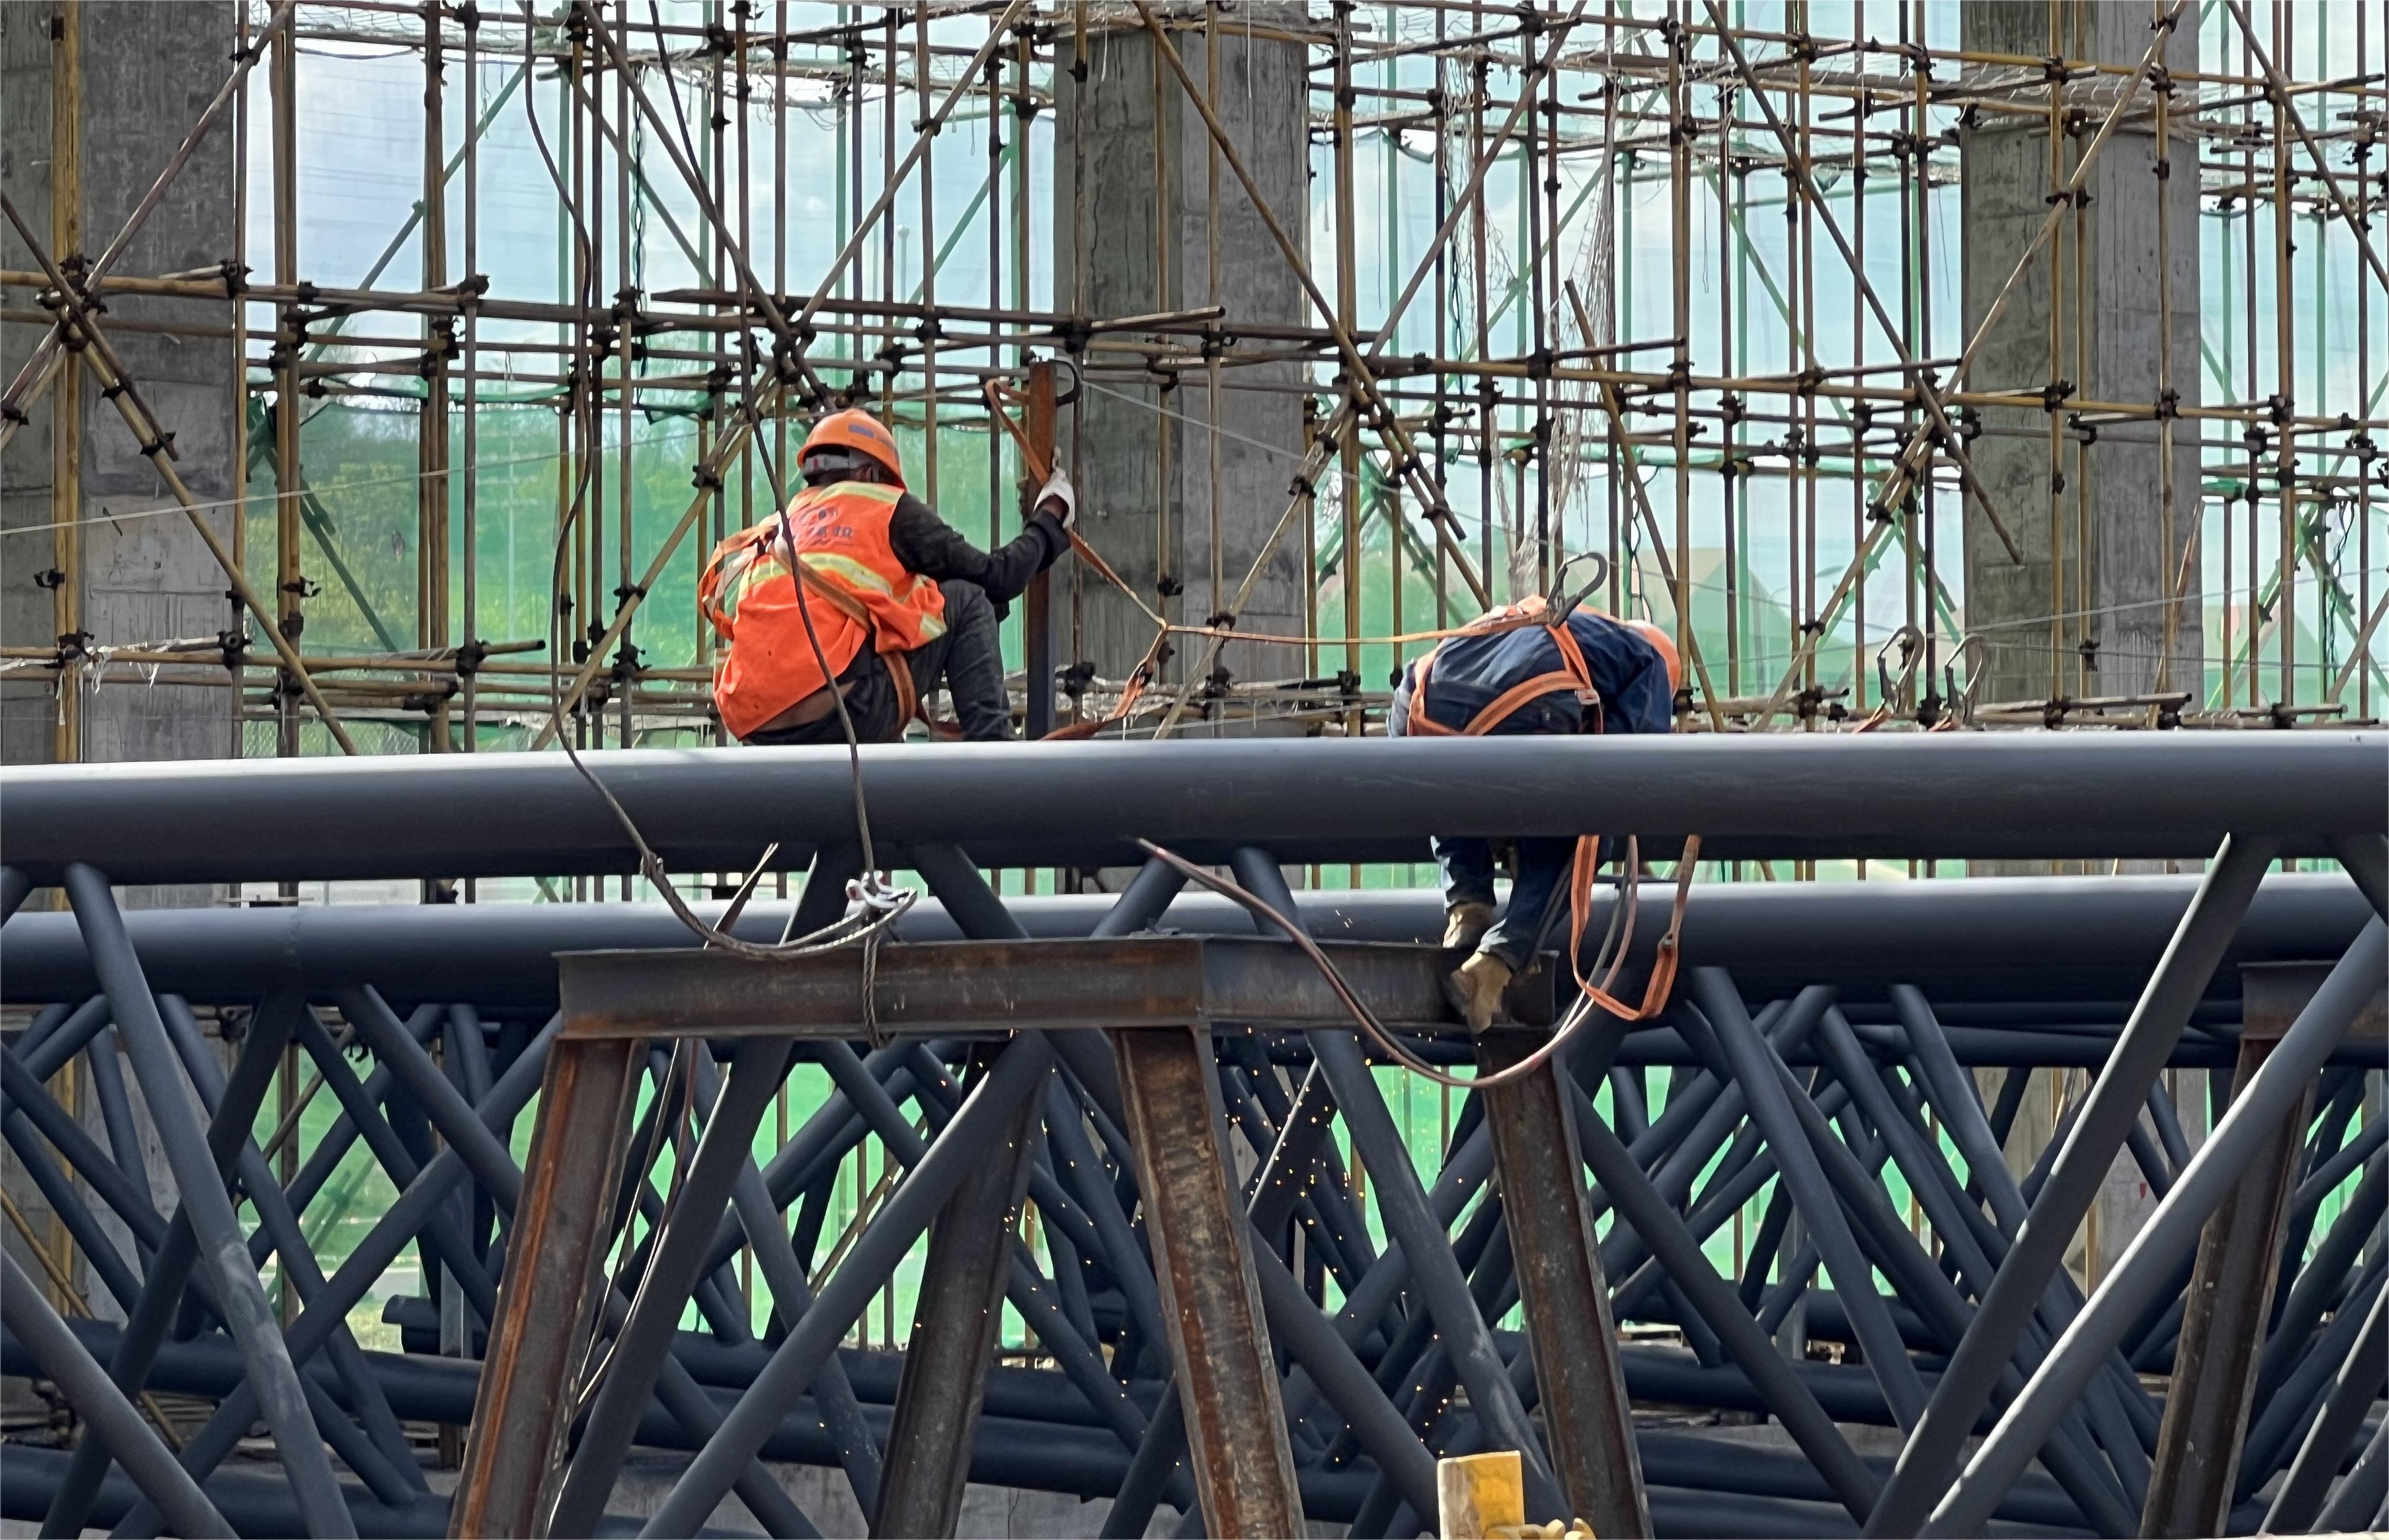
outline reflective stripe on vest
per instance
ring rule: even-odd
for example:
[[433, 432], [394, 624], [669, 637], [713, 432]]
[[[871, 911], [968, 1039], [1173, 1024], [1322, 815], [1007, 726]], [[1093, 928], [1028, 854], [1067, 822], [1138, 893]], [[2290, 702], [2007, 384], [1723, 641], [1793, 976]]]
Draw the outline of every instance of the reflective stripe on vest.
[[872, 483], [842, 482], [806, 490], [791, 503], [785, 520], [809, 579], [803, 608], [779, 538], [784, 520], [777, 515], [723, 541], [710, 556], [700, 582], [699, 607], [724, 644], [715, 666], [715, 698], [726, 728], [744, 738], [828, 683], [804, 625], [809, 614], [831, 678], [842, 674], [867, 645], [880, 655], [909, 652], [945, 633], [943, 595], [937, 583], [906, 570], [892, 551], [888, 531], [901, 490]]

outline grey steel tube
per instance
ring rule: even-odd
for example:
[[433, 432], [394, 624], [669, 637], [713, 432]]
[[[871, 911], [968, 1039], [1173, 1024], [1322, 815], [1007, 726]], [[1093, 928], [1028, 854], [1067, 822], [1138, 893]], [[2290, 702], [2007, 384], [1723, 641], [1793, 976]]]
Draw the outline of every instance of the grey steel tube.
[[2389, 1289], [2377, 1290], [2357, 1337], [2357, 1348], [2342, 1364], [2321, 1414], [2308, 1432], [2261, 1526], [2262, 1533], [2278, 1534], [2304, 1533], [2319, 1514], [2332, 1482], [2374, 1400], [2389, 1383]]
[[2350, 1533], [2372, 1527], [2370, 1521], [2378, 1513], [2389, 1490], [2389, 1422], [2384, 1423], [2319, 1516], [2318, 1533]]
[[[1870, 1252], [1901, 1296], [1948, 1341], [1962, 1341], [1969, 1318], [1968, 1307], [1893, 1209], [1874, 1174], [1826, 1127], [1821, 1103], [1796, 1097], [1790, 1103], [1857, 1225], [1872, 1242]], [[2049, 1431], [2041, 1454], [2050, 1471], [2086, 1516], [2102, 1530], [2128, 1531], [2137, 1513], [2113, 1475], [2091, 1452], [2080, 1408], [2070, 1408]], [[1888, 1087], [1879, 1079], [1873, 1084], [1893, 1105], [1894, 1119], [1882, 1126], [1886, 1159], [1897, 1149], [1902, 1133], [1916, 1146], [1921, 1167], [1940, 1161], [1939, 1151], [1924, 1142], [1922, 1129], [1898, 1110]], [[1953, 1228], [1941, 1231], [1945, 1243], [1978, 1278], [1989, 1271], [1973, 1230]], [[2013, 1365], [2002, 1366], [1998, 1387], [2007, 1400], [2021, 1391], [2025, 1380]], [[1829, 1046], [1839, 1037], [1849, 1047], [1838, 1012], [1829, 1012], [1822, 1028]], [[1943, 1166], [1937, 1182], [1955, 1188], [1955, 1176]], [[1774, 1072], [1790, 1091], [1790, 1072], [1779, 1065]]]
[[2365, 895], [2376, 913], [2389, 919], [2389, 840], [2378, 835], [2350, 833], [2336, 836], [2331, 842], [2332, 853]]
[[[1878, 1380], [1903, 1430], [1911, 1429], [1923, 1411], [1927, 1395], [1884, 1300], [1873, 1287], [1873, 1267], [1861, 1253], [1840, 1201], [1828, 1185], [1817, 1152], [1797, 1124], [1790, 1099], [1777, 1072], [1780, 1064], [1754, 1025], [1729, 974], [1718, 969], [1699, 969], [1693, 974], [1693, 990], [1712, 1023], [1749, 1104], [1750, 1115], [1775, 1153], [1778, 1169], [1818, 1245], [1823, 1264], [1841, 1292], [1867, 1365]], [[1831, 992], [1817, 986], [1811, 995], [1820, 1014]]]
[[[1290, 861], [1367, 859], [1413, 850], [1430, 834], [1501, 837], [1632, 831], [1654, 849], [1697, 832], [1710, 856], [2201, 856], [2234, 828], [2275, 834], [2319, 853], [2324, 837], [2389, 830], [2389, 736], [2333, 731], [2285, 734], [2021, 734], [1345, 740], [1260, 738], [1208, 742], [867, 746], [862, 753], [875, 835], [889, 843], [962, 842], [990, 864], [1126, 865], [1140, 836], [1216, 858], [1232, 843], [1261, 844]], [[127, 882], [452, 877], [635, 871], [636, 855], [602, 801], [558, 755], [525, 754], [17, 767], [0, 773], [0, 845], [31, 881], [53, 880], [69, 862], [90, 862]], [[848, 756], [841, 748], [611, 752], [592, 764], [671, 870], [744, 870], [773, 840], [788, 866], [852, 830]]]
[[[2335, 967], [2141, 1229], [2099, 1290], [2054, 1346], [1936, 1508], [1922, 1534], [1947, 1535], [1975, 1534], [2037, 1446], [2046, 1425], [2079, 1394], [2184, 1251], [2194, 1245], [2208, 1215], [2231, 1189], [2254, 1147], [2274, 1135], [2337, 1041], [2379, 989], [2389, 960], [2389, 930], [2376, 918]], [[2016, 1264], [2014, 1251], [2001, 1276]]]
[[[2377, 1253], [2356, 1273], [2344, 1299], [2335, 1308], [2332, 1321], [2319, 1332], [2300, 1335], [2299, 1343], [2305, 1354], [2294, 1371], [2268, 1392], [2260, 1387], [2255, 1405], [2263, 1408], [2247, 1431], [2234, 1495], [2243, 1501], [2265, 1484], [2290, 1451], [2289, 1442], [2305, 1431], [2326, 1393], [2325, 1385], [2360, 1341], [2357, 1329], [2372, 1294], [2383, 1289], [2384, 1274], [2389, 1274], [2389, 1257]], [[2337, 1277], [2344, 1282], [2348, 1276], [2341, 1269]]]
[[1020, 1097], [1035, 1093], [1053, 1060], [1041, 1035], [1028, 1034], [1014, 1040], [922, 1161], [895, 1190], [863, 1236], [671, 1492], [660, 1501], [642, 1534], [672, 1536], [695, 1534], [777, 1426], [781, 1406], [802, 1391], [890, 1271], [923, 1231]]
[[2279, 847], [2273, 840], [2227, 835], [2114, 1051], [2075, 1119], [2022, 1228], [1907, 1444], [1864, 1529], [1870, 1538], [1915, 1534], [1947, 1482], [1964, 1441], [2008, 1364], [2016, 1337], [2025, 1328], [2130, 1127], [2137, 1123], [2144, 1094], [2173, 1048]]
[[[773, 1297], [774, 1311], [785, 1328], [791, 1329], [812, 1303], [811, 1285], [790, 1245], [789, 1235], [769, 1196], [761, 1173], [749, 1158], [741, 1163], [733, 1187], [733, 1208]], [[879, 1449], [862, 1415], [855, 1391], [837, 1355], [832, 1355], [811, 1384], [824, 1431], [832, 1439], [860, 1510], [868, 1514], [875, 1508], [880, 1473]], [[718, 1079], [709, 1054], [701, 1048], [697, 1067], [700, 1094], [718, 1095]]]
[[87, 941], [134, 1074], [176, 1176], [202, 1259], [217, 1277], [221, 1304], [249, 1361], [258, 1397], [312, 1533], [353, 1537], [354, 1529], [278, 1324], [249, 1260], [245, 1239], [142, 969], [122, 926], [107, 878], [90, 865], [71, 864], [65, 868], [63, 882]]
[[1587, 1116], [1580, 1103], [1576, 1122], [1583, 1156], [1623, 1221], [1633, 1225], [1718, 1336], [1726, 1350], [1832, 1487], [1837, 1499], [1861, 1522], [1879, 1498], [1878, 1484], [1818, 1403], [1708, 1261], [1615, 1133], [1597, 1116]]
[[[198, 1254], [190, 1213], [179, 1205], [145, 1285], [109, 1356], [109, 1375], [127, 1391], [146, 1383], [149, 1367], [180, 1308]], [[231, 1166], [230, 1153], [262, 1104], [278, 1060], [280, 1046], [266, 1032], [250, 1032], [208, 1137], [220, 1172]], [[80, 1534], [89, 1508], [106, 1475], [109, 1459], [103, 1446], [92, 1444], [76, 1448], [42, 1516], [44, 1535]]]
[[2367, 1160], [2363, 1178], [2273, 1316], [2273, 1333], [2258, 1364], [2257, 1395], [2260, 1401], [2269, 1398], [2290, 1376], [2305, 1345], [2366, 1244], [2377, 1234], [2384, 1212], [2389, 1212], [2389, 1159], [2378, 1153]]
[[[334, 1332], [326, 1350], [384, 1469], [343, 1456], [381, 1501], [402, 1507], [428, 1487], [402, 1430], [374, 1384], [351, 1333], [345, 1327]], [[280, 1186], [252, 1137], [242, 1136], [236, 1152], [236, 1171], [278, 1257], [287, 1286], [301, 1300], [314, 1297], [326, 1281]], [[172, 995], [160, 996], [161, 1015], [204, 1110], [212, 1118], [219, 1112], [227, 1092], [224, 1073], [210, 1054], [185, 1003]], [[266, 1000], [259, 1013], [275, 1013], [275, 1038], [286, 1041], [291, 1020], [307, 1010], [303, 1000], [284, 994]], [[324, 1426], [326, 1403], [317, 1400], [318, 1424]], [[331, 1426], [326, 1436], [339, 1435], [344, 1431]]]
[[234, 1531], [108, 1374], [80, 1342], [9, 1252], [0, 1250], [0, 1296], [9, 1301], [8, 1328], [22, 1342], [87, 1426], [83, 1437], [100, 1442], [182, 1535], [232, 1538]]
[[[2101, 879], [1954, 878], [1915, 884], [1706, 884], [1684, 918], [1683, 963], [1729, 967], [1752, 998], [1788, 995], [1820, 979], [1836, 982], [1846, 1002], [1906, 981], [1941, 1000], [2113, 1001], [2119, 1019], [2158, 960], [2199, 884], [2194, 876]], [[371, 985], [394, 1003], [468, 1001], [479, 1007], [552, 1011], [556, 1007], [556, 951], [690, 947], [697, 942], [660, 904], [561, 905], [334, 905], [134, 911], [123, 918], [153, 987], [200, 1002], [248, 1003], [267, 988]], [[2267, 878], [2225, 953], [2213, 996], [2237, 1007], [2235, 964], [2337, 955], [2371, 915], [2355, 883], [2334, 874], [2279, 874]], [[1080, 935], [1130, 919], [1199, 933], [1246, 933], [1250, 919], [1239, 906], [1210, 893], [1182, 893], [1156, 914], [1132, 884], [1116, 921], [1112, 900], [1095, 895], [1010, 897], [1004, 906], [1032, 936]], [[97, 991], [86, 951], [68, 915], [23, 913], [0, 931], [0, 999], [20, 1004], [88, 997]], [[1319, 936], [1348, 940], [1422, 941], [1441, 933], [1441, 895], [1423, 890], [1298, 892], [1299, 918]], [[962, 932], [941, 905], [926, 901], [899, 923], [900, 940], [950, 940]], [[774, 941], [787, 923], [788, 904], [750, 904], [734, 929], [747, 940]], [[1640, 926], [1629, 967], [1646, 964], [1657, 926]], [[1604, 930], [1612, 892], [1596, 895], [1593, 929]], [[1667, 902], [1654, 884], [1642, 894], [1646, 915]]]
[[[290, 1324], [287, 1340], [294, 1362], [305, 1363], [439, 1208], [467, 1172], [457, 1145], [444, 1147], [351, 1251], [318, 1296]], [[183, 1455], [185, 1466], [205, 1473], [231, 1453], [257, 1413], [254, 1384], [245, 1380], [227, 1395], [206, 1424], [185, 1444]], [[539, 1087], [544, 1054], [526, 1052], [498, 1080], [478, 1111], [486, 1127], [507, 1127]], [[553, 1021], [537, 1047], [561, 1025]], [[121, 1349], [115, 1373], [123, 1374]], [[126, 1342], [134, 1341], [133, 1328], [127, 1328]]]
[[[209, 1499], [239, 1534], [247, 1536], [303, 1534], [307, 1530], [286, 1481], [276, 1474], [217, 1473], [204, 1484]], [[18, 1520], [37, 1519], [62, 1491], [71, 1457], [64, 1452], [19, 1444], [10, 1446], [7, 1481], [0, 1483], [0, 1514]], [[446, 1534], [444, 1501], [430, 1498], [406, 1509], [385, 1507], [362, 1489], [343, 1483], [342, 1492], [360, 1533], [397, 1540], [407, 1537], [435, 1540]], [[137, 1485], [114, 1474], [95, 1487], [91, 1513], [95, 1527], [104, 1528], [152, 1509]]]
[[140, 1197], [153, 1209], [157, 1206], [124, 1075], [112, 1029], [105, 1029], [94, 1038], [93, 1051], [85, 1056], [109, 1148], [118, 1168], [134, 1184]]
[[[1995, 1261], [2003, 1260], [2030, 1212], [2006, 1164], [2000, 1141], [1993, 1135], [1971, 1076], [1961, 1067], [1929, 1002], [1910, 984], [1893, 985], [1889, 995], [1935, 1108], [1992, 1208], [1997, 1232], [1987, 1248]], [[2084, 1408], [2131, 1492], [2143, 1497], [2150, 1474], [2146, 1454], [2134, 1429], [2116, 1426], [2115, 1416], [2129, 1418], [2136, 1408], [2141, 1412], [2153, 1440], [2157, 1419], [2154, 1406], [2121, 1354], [2115, 1354], [2108, 1366], [2109, 1383], [2084, 1397]], [[2048, 1331], [2062, 1332], [2080, 1309], [2081, 1296], [2072, 1276], [2061, 1267], [2052, 1273], [2041, 1306]], [[2127, 1144], [2145, 1137], [2137, 1118], [2127, 1127]], [[2161, 1199], [2171, 1182], [2151, 1174], [2151, 1186]], [[2143, 1101], [2163, 1089], [2153, 1077]]]

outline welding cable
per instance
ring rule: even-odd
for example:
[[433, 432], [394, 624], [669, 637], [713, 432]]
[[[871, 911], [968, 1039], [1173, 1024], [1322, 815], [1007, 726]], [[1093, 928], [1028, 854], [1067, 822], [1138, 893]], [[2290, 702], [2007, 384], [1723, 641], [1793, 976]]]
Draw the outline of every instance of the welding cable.
[[[1628, 1020], [1644, 1019], [1638, 1013], [1616, 1009], [1616, 1003], [1588, 986], [1547, 1040], [1520, 1060], [1501, 1071], [1470, 1077], [1452, 1076], [1415, 1057], [1369, 1009], [1305, 929], [1261, 898], [1232, 879], [1203, 868], [1150, 841], [1139, 839], [1140, 847], [1194, 881], [1231, 899], [1284, 932], [1316, 966], [1344, 1006], [1369, 1035], [1396, 1063], [1440, 1086], [1463, 1090], [1484, 1090], [1520, 1081], [1539, 1069], [1590, 1022], [1596, 1007]], [[1680, 880], [1678, 917], [1680, 920], [1681, 896], [1689, 887], [1688, 874]], [[1646, 999], [1645, 1009], [1656, 1014]]]
[[[848, 883], [849, 895], [860, 908], [807, 935], [767, 945], [746, 941], [705, 920], [692, 909], [621, 802], [582, 760], [564, 720], [560, 698], [551, 694], [550, 712], [559, 745], [581, 777], [597, 792], [638, 853], [641, 869], [681, 923], [708, 944], [753, 960], [774, 961], [818, 954], [876, 938], [916, 903], [917, 892], [886, 885], [876, 868], [854, 729], [842, 697], [835, 695], [839, 721], [847, 738], [859, 840], [865, 857], [862, 876]], [[555, 626], [555, 595], [561, 591], [571, 516], [559, 528], [551, 572], [551, 628]], [[818, 660], [824, 660], [819, 639], [798, 583], [798, 609]], [[576, 512], [582, 498], [576, 494], [573, 507]]]
[[[576, 772], [599, 796], [639, 853], [640, 868], [677, 919], [705, 943], [753, 960], [774, 961], [819, 954], [861, 943], [864, 945], [866, 971], [872, 967], [877, 938], [917, 901], [917, 892], [887, 886], [875, 868], [856, 736], [842, 696], [834, 697], [849, 749], [859, 841], [865, 856], [862, 876], [848, 883], [848, 894], [860, 907], [802, 938], [784, 935], [776, 945], [749, 943], [706, 920], [692, 909], [621, 802], [581, 758], [566, 723], [552, 673], [549, 711], [557, 740]], [[585, 456], [554, 545], [549, 595], [550, 658], [560, 657], [559, 607], [569, 540], [585, 504], [594, 462]], [[531, 94], [524, 98], [532, 137], [551, 179], [561, 188], [562, 177], [541, 125]], [[587, 306], [589, 276], [594, 269], [590, 244], [576, 207], [573, 211], [574, 237], [583, 256], [581, 302]], [[800, 611], [818, 662], [824, 657], [799, 581], [797, 584]], [[760, 433], [754, 437], [776, 497], [782, 486]], [[530, 6], [526, 4], [526, 50], [530, 49]], [[752, 405], [740, 404], [752, 419]]]

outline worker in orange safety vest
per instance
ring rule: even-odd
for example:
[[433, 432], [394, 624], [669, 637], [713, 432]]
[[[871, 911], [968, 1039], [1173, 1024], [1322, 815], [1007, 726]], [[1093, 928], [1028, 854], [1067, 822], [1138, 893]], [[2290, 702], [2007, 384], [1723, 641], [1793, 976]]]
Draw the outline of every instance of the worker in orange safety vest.
[[784, 511], [721, 542], [708, 560], [699, 587], [699, 606], [723, 644], [714, 670], [714, 696], [724, 726], [745, 743], [774, 745], [842, 742], [838, 699], [862, 741], [894, 741], [921, 709], [921, 699], [942, 684], [950, 694], [965, 739], [1000, 740], [1013, 738], [997, 625], [1007, 604], [1067, 547], [1077, 507], [1073, 487], [1059, 472], [1047, 481], [1020, 535], [992, 552], [978, 549], [905, 488], [896, 440], [885, 426], [861, 409], [846, 409], [816, 422], [798, 455], [805, 486]]

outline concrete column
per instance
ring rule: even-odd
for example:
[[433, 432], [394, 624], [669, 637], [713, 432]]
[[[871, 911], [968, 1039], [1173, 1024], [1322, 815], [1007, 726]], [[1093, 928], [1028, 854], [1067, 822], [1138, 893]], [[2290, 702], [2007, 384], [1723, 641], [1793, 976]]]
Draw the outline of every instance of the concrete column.
[[[2025, 559], [2014, 565], [1985, 514], [1970, 498], [1965, 520], [1965, 627], [1986, 644], [1978, 703], [2119, 696], [2155, 690], [2167, 649], [2166, 596], [2181, 585], [2165, 688], [2203, 692], [2202, 614], [2196, 580], [2180, 584], [2183, 557], [2198, 527], [2200, 500], [2194, 424], [2177, 424], [2169, 535], [2159, 433], [2154, 422], [2102, 423], [2082, 403], [2157, 404], [2166, 390], [2184, 407], [2200, 402], [2198, 188], [2193, 144], [2173, 121], [2161, 164], [2152, 98], [2145, 90], [2094, 160], [2084, 186], [2089, 204], [2069, 212], [2026, 267], [1964, 387], [2050, 393], [2055, 408], [1985, 408], [1969, 454]], [[2066, 83], [2054, 163], [2048, 115], [1975, 109], [1961, 126], [1963, 338], [1971, 339], [2000, 295], [2127, 78], [2107, 75]], [[2139, 65], [2151, 44], [2149, 6], [2070, 0], [2050, 6], [1964, 0], [1960, 42], [1969, 50]], [[2128, 1154], [2120, 1155], [2067, 1264], [2086, 1282], [2103, 1277], [2155, 1202]], [[2012, 1159], [2028, 1168], [2053, 1132], [2058, 1097], [2034, 1086], [2008, 1145]], [[2037, 70], [1977, 67], [1986, 102], [2040, 108], [2049, 100]], [[2167, 44], [2166, 63], [2177, 71], [2195, 68], [2195, 30], [2184, 27]], [[2050, 872], [2047, 864], [1974, 864], [1975, 872]], [[2170, 355], [2160, 377], [2160, 337], [2169, 332]]]
[[[1217, 165], [1218, 208], [1212, 214], [1210, 137], [1201, 115], [1134, 17], [1092, 32], [1083, 82], [1070, 78], [1067, 31], [1056, 84], [1054, 196], [1056, 310], [1115, 317], [1222, 304], [1226, 326], [1310, 322], [1301, 287], [1222, 156]], [[1096, 355], [1079, 405], [1062, 412], [1064, 463], [1075, 465], [1083, 505], [1081, 533], [1144, 600], [1173, 621], [1197, 623], [1228, 606], [1286, 508], [1304, 449], [1300, 365], [1223, 367], [1216, 408], [1201, 365], [1156, 379], [1115, 353]], [[1301, 6], [1249, 1], [1213, 11], [1218, 78], [1214, 107], [1278, 222], [1298, 241], [1309, 230], [1308, 90], [1303, 46], [1245, 29], [1301, 27]], [[1151, 646], [1153, 624], [1097, 574], [1071, 561], [1055, 570], [1056, 661], [1089, 660], [1103, 678], [1123, 678]], [[1273, 556], [1235, 623], [1247, 631], [1297, 633], [1303, 624], [1302, 528], [1297, 520]], [[1304, 655], [1292, 648], [1230, 645], [1220, 660], [1236, 682], [1301, 677]], [[1209, 76], [1201, 6], [1170, 5], [1173, 42], [1199, 89]], [[1200, 642], [1183, 638], [1161, 677], [1180, 681], [1199, 659]]]
[[[2179, 424], [2173, 458], [2171, 539], [2167, 542], [2156, 425], [2079, 423], [2080, 402], [2156, 404], [2165, 386], [2184, 407], [2200, 402], [2199, 249], [2194, 146], [2176, 118], [2162, 164], [2147, 91], [2098, 155], [2085, 186], [2089, 205], [2070, 212], [2029, 266], [1965, 384], [1971, 389], [2040, 391], [2063, 380], [2075, 388], [2052, 415], [2039, 408], [1986, 410], [1970, 454], [2026, 559], [2013, 566], [1986, 517], [1970, 505], [1966, 521], [1965, 622], [1989, 646], [1980, 702], [2124, 695], [2154, 689], [2165, 647], [2165, 604], [2198, 522], [2198, 458], [2191, 424]], [[2127, 79], [2103, 76], [2067, 83], [2055, 166], [2047, 116], [1975, 109], [1961, 131], [1964, 332], [1971, 337], [1998, 297]], [[2152, 41], [2150, 6], [2062, 0], [2054, 7], [1966, 0], [1960, 21], [1965, 49], [2138, 65]], [[2203, 688], [2201, 613], [2194, 573], [2178, 617], [2167, 688]], [[1986, 102], [2043, 105], [2038, 71], [1981, 69], [1984, 84], [2013, 75], [2018, 89]], [[2195, 68], [2195, 29], [2184, 26], [2169, 42], [2165, 59], [2177, 71]], [[2159, 379], [2159, 337], [2170, 330], [2169, 370]], [[2160, 208], [2166, 223], [2167, 272], [2159, 275]], [[2053, 419], [2061, 449], [2053, 478], [2049, 440]]]
[[[231, 0], [103, 5], [23, 4], [0, 12], [0, 174], [13, 201], [70, 270], [106, 249], [231, 70], [237, 11]], [[0, 630], [8, 644], [47, 647], [78, 631], [96, 648], [212, 636], [243, 623], [225, 596], [230, 584], [169, 494], [115, 408], [71, 359], [0, 457], [0, 529], [76, 522], [73, 530], [0, 534]], [[113, 345], [173, 440], [178, 472], [203, 502], [230, 498], [240, 423], [235, 391], [236, 310], [224, 304], [110, 295], [103, 319]], [[218, 687], [112, 686], [61, 707], [42, 674], [0, 684], [0, 762], [105, 761], [225, 756], [235, 746], [234, 692]], [[202, 143], [115, 271], [123, 276], [212, 269], [236, 254], [234, 127], [227, 119]], [[44, 333], [38, 326], [0, 325], [0, 373], [11, 378]], [[37, 265], [11, 230], [0, 235], [0, 266], [27, 271]], [[168, 335], [138, 328], [164, 322], [189, 323], [212, 334]], [[236, 516], [224, 507], [209, 515], [229, 544]], [[10, 288], [4, 302], [31, 309], [31, 291]]]

